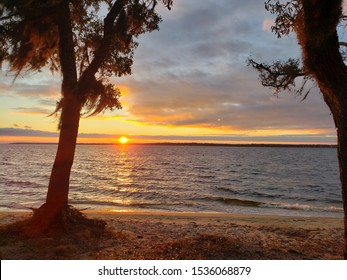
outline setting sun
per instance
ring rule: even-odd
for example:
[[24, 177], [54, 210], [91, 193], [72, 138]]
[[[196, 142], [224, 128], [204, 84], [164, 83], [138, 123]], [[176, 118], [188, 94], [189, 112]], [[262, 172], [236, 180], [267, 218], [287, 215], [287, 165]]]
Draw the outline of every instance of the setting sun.
[[124, 136], [123, 136], [119, 138], [119, 143], [124, 144], [128, 143], [128, 138]]

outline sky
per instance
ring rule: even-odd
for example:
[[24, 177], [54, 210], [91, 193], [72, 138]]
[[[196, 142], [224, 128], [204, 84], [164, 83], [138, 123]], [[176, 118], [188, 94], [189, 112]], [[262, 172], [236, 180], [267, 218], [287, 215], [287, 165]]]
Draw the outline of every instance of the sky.
[[[200, 142], [223, 143], [313, 143], [336, 144], [336, 133], [331, 115], [318, 88], [313, 85], [309, 95], [305, 100], [290, 93], [282, 93], [277, 96], [269, 89], [261, 86], [256, 71], [247, 66], [246, 60], [249, 56], [258, 61], [271, 62], [277, 60], [285, 60], [291, 57], [300, 58], [300, 49], [294, 35], [279, 39], [270, 31], [274, 17], [264, 9], [264, 0], [175, 0], [171, 12], [160, 6], [158, 10], [163, 20], [158, 31], [142, 35], [139, 39], [139, 46], [135, 52], [132, 75], [111, 79], [122, 91], [121, 101], [123, 108], [93, 117], [81, 119], [78, 142], [116, 142], [120, 136], [127, 136], [130, 142]], [[13, 83], [13, 75], [4, 69], [0, 73], [0, 142], [56, 142], [58, 134], [57, 127], [57, 119], [48, 115], [54, 111], [56, 102], [60, 98], [61, 77], [47, 72], [23, 74]]]

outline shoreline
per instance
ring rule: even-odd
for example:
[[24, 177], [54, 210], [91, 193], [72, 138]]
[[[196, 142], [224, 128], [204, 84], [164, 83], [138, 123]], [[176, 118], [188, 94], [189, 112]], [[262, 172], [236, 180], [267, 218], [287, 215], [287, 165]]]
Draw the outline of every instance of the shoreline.
[[100, 217], [104, 218], [123, 217], [149, 218], [156, 219], [194, 219], [201, 220], [208, 219], [231, 220], [234, 222], [248, 222], [258, 224], [273, 222], [278, 222], [292, 224], [293, 221], [298, 222], [305, 222], [313, 225], [323, 223], [325, 227], [340, 225], [343, 229], [343, 217], [331, 217], [299, 216], [275, 214], [257, 214], [235, 213], [206, 212], [184, 212], [162, 211], [119, 211], [97, 210], [86, 210], [81, 212], [90, 217]]
[[[162, 211], [124, 211], [102, 210], [81, 210], [82, 213], [89, 218], [102, 219], [108, 221], [114, 219], [128, 218], [148, 221], [149, 219], [162, 221], [167, 223], [176, 220], [196, 220], [197, 222], [216, 221], [231, 221], [236, 224], [251, 225], [256, 226], [277, 224], [277, 226], [288, 227], [298, 227], [311, 228], [315, 227], [324, 229], [325, 228], [344, 228], [343, 217], [327, 217], [283, 215], [279, 214], [256, 214], [234, 213], [204, 212], [184, 212]], [[20, 210], [16, 211], [0, 211], [0, 225], [4, 225], [13, 221], [29, 217], [32, 212], [27, 210]]]
[[[88, 241], [88, 233], [83, 233], [76, 245], [76, 240], [68, 245], [35, 245], [31, 251], [23, 253], [18, 243], [0, 247], [2, 259], [120, 259], [124, 260], [135, 259], [253, 259], [320, 259], [328, 260], [343, 259], [343, 218], [293, 217], [274, 215], [263, 215], [175, 212], [116, 212], [88, 210], [82, 212], [89, 218], [96, 218], [104, 220], [113, 233], [109, 239], [95, 239]], [[0, 224], [4, 225], [24, 217], [29, 217], [30, 212], [0, 212]], [[28, 244], [22, 245], [27, 248]], [[78, 242], [82, 242], [81, 247]]]

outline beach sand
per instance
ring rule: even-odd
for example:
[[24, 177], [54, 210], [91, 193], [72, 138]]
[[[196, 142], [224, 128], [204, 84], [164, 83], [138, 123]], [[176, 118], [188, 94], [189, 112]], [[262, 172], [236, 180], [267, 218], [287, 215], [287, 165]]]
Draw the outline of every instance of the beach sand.
[[[185, 259], [241, 259], [283, 259], [287, 260], [296, 259], [343, 259], [343, 218], [335, 218], [298, 217], [258, 215], [203, 213], [141, 212], [118, 212], [84, 211], [87, 217], [104, 219], [112, 233], [108, 236], [99, 237], [91, 235], [88, 231], [79, 233], [77, 237], [64, 236], [59, 238], [45, 237], [38, 239], [31, 239], [8, 241], [0, 241], [0, 253], [1, 259], [119, 259], [125, 260], [134, 259]], [[0, 225], [4, 225], [29, 216], [30, 212], [0, 212]]]

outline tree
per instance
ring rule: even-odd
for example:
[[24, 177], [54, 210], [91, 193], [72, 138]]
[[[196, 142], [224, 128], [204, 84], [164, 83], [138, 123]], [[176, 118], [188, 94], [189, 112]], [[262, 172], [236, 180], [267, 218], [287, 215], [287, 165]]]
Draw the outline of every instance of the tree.
[[[131, 69], [134, 51], [138, 44], [135, 39], [141, 34], [158, 29], [161, 19], [155, 10], [157, 3], [161, 1], [170, 9], [172, 0], [73, 0], [20, 0], [14, 1], [0, 0], [0, 63], [7, 62], [17, 76], [24, 71], [38, 71], [49, 67], [52, 72], [60, 72], [62, 76], [61, 98], [57, 105], [56, 112], [60, 117], [59, 125], [60, 133], [57, 151], [49, 182], [45, 204], [35, 211], [29, 225], [30, 233], [40, 233], [69, 212], [68, 204], [69, 180], [75, 152], [79, 123], [81, 115], [95, 115], [107, 109], [116, 109], [121, 107], [119, 100], [120, 91], [110, 83], [109, 79], [112, 75], [119, 76], [131, 74]], [[99, 15], [101, 6], [108, 8], [108, 13], [103, 20]]]
[[[274, 88], [276, 92], [287, 90], [293, 90], [299, 93], [306, 93], [305, 97], [309, 91], [304, 89], [306, 81], [313, 80], [318, 86], [326, 103], [331, 111], [337, 131], [338, 149], [338, 158], [342, 195], [344, 214], [344, 237], [345, 241], [344, 256], [347, 260], [347, 91], [347, 69], [344, 60], [344, 53], [340, 47], [346, 46], [345, 42], [339, 42], [337, 28], [340, 22], [345, 19], [342, 14], [342, 0], [292, 0], [283, 4], [278, 1], [269, 1], [264, 4], [266, 9], [277, 16], [275, 23], [272, 29], [279, 37], [287, 35], [291, 32], [295, 32], [302, 51], [302, 63], [300, 60], [290, 59], [285, 62], [276, 62], [271, 65], [256, 62], [252, 59], [249, 59], [249, 64], [258, 70], [260, 74], [260, 79], [263, 85]], [[302, 86], [297, 90], [295, 88], [295, 82], [298, 77], [304, 77]]]

